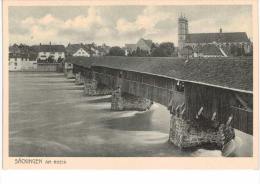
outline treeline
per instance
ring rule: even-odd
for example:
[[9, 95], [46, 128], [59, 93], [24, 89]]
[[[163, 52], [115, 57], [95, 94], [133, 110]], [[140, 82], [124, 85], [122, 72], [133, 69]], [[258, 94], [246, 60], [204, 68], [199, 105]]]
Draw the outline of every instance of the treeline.
[[[134, 51], [128, 53], [127, 56], [132, 57], [150, 57], [148, 56], [157, 57], [166, 57], [177, 56], [177, 53], [175, 48], [174, 43], [170, 42], [164, 42], [158, 45], [157, 45], [153, 43], [150, 50], [143, 50], [138, 47], [137, 48], [136, 50], [132, 50]], [[113, 47], [111, 47], [108, 54], [110, 56], [125, 56], [126, 54], [125, 50], [117, 46]]]

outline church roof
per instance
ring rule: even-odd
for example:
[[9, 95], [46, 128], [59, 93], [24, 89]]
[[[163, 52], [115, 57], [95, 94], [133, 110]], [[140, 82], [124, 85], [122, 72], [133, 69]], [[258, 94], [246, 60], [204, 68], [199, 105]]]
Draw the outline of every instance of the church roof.
[[186, 41], [186, 43], [204, 43], [221, 42], [249, 42], [249, 40], [246, 33], [244, 32], [234, 32], [222, 33], [218, 32], [220, 33], [197, 33], [187, 34]]

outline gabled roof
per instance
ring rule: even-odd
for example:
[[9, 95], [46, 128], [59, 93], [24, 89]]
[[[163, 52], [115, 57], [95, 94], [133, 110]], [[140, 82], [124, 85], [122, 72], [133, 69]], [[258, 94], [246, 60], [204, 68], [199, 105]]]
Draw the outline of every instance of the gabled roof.
[[143, 41], [150, 49], [153, 43], [152, 40], [146, 39], [141, 38], [139, 41]]
[[215, 56], [224, 56], [218, 47], [214, 44], [207, 44], [203, 46], [201, 46], [203, 47], [199, 49], [198, 52], [204, 54], [202, 55]]
[[187, 34], [186, 39], [186, 43], [204, 43], [221, 42], [249, 42], [249, 40], [246, 33], [244, 32], [229, 32], [227, 33], [197, 33]]
[[88, 52], [89, 49], [86, 45], [82, 44], [69, 44], [66, 48], [66, 52], [69, 54], [73, 55], [75, 53], [81, 48], [87, 52]]
[[17, 44], [13, 44], [15, 45], [9, 46], [9, 53], [20, 53], [21, 52], [19, 46]]
[[[66, 60], [75, 64], [88, 67], [93, 66], [99, 66], [116, 69], [150, 74], [183, 81], [222, 88], [249, 93], [252, 93], [253, 89], [253, 61], [252, 57], [240, 58], [197, 58], [191, 59], [187, 62], [183, 59], [175, 57], [127, 57], [109, 56], [104, 57], [88, 58], [78, 58], [74, 57]], [[79, 60], [83, 63], [78, 62]]]

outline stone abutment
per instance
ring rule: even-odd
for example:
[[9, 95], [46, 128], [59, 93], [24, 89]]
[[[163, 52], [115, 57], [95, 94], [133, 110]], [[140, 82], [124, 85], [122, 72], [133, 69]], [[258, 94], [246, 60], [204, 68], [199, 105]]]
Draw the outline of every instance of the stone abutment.
[[84, 77], [84, 94], [88, 96], [92, 96], [105, 95], [110, 95], [112, 91], [109, 87], [100, 83], [95, 79], [91, 79]]
[[142, 111], [149, 110], [153, 103], [151, 100], [140, 97], [139, 97], [125, 93], [122, 93], [120, 89], [120, 87], [112, 92], [111, 106], [111, 110], [118, 111], [129, 110], [133, 110]]
[[226, 143], [227, 143], [232, 140], [235, 136], [234, 130], [231, 126], [230, 124], [223, 124], [219, 123], [212, 125], [209, 124], [205, 126], [205, 124], [210, 122], [204, 122], [192, 121], [186, 120], [181, 117], [178, 117], [178, 115], [172, 115], [170, 122], [170, 126], [169, 139], [170, 142], [182, 149], [188, 148], [203, 147], [207, 147], [209, 148], [222, 150]]

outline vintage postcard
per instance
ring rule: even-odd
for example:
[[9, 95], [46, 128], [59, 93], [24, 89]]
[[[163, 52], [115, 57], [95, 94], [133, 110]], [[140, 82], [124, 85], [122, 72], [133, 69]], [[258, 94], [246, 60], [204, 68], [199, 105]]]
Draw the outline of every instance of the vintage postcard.
[[59, 0], [50, 1], [46, 0], [3, 0], [3, 91], [4, 95], [3, 114], [3, 168], [8, 169], [28, 168], [33, 169], [49, 168], [122, 169], [214, 169], [218, 168], [229, 169], [258, 169], [258, 76], [258, 47], [257, 0], [185, 1], [125, 1], [81, 0], [77, 1]]

